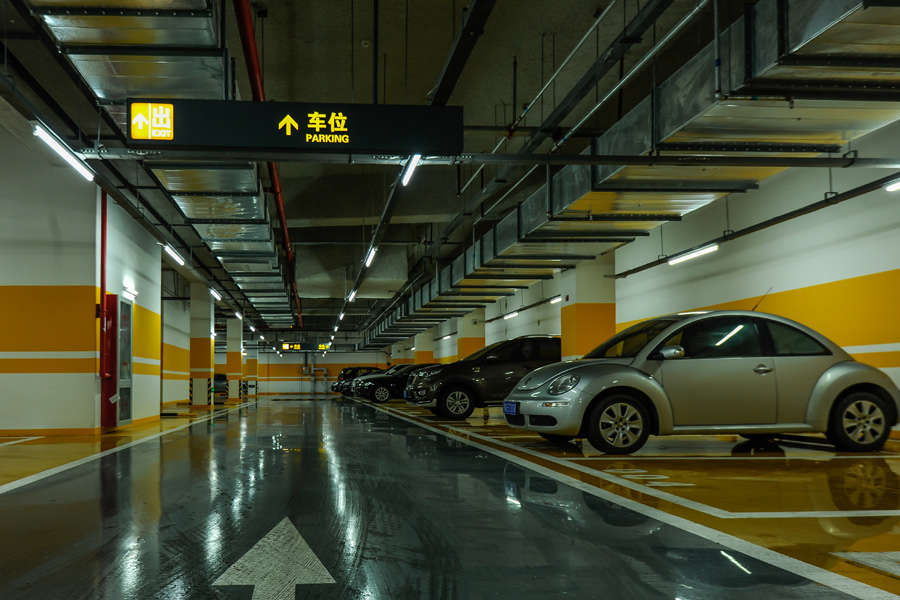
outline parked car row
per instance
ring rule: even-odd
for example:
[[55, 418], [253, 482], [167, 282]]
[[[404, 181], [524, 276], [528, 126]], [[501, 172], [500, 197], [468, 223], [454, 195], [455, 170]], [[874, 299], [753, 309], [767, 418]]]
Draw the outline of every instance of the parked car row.
[[356, 377], [382, 371], [379, 368], [366, 366], [356, 366], [345, 368], [341, 370], [338, 376], [337, 381], [332, 384], [331, 390], [346, 395], [350, 393], [350, 387], [353, 381]]
[[463, 359], [444, 365], [400, 365], [353, 379], [352, 389], [340, 388], [343, 393], [382, 402], [402, 395], [408, 403], [424, 407], [446, 419], [466, 419], [477, 407], [502, 402], [504, 418], [511, 427], [533, 431], [554, 442], [585, 438], [596, 448], [610, 454], [629, 454], [642, 448], [650, 435], [734, 433], [753, 439], [792, 433], [823, 433], [839, 450], [864, 452], [880, 450], [900, 420], [900, 390], [882, 370], [857, 362], [835, 343], [806, 326], [778, 316], [746, 311], [701, 311], [663, 316], [641, 322], [615, 335], [581, 359], [562, 362], [559, 338], [531, 335], [495, 343]]
[[345, 396], [365, 398], [381, 404], [393, 398], [402, 398], [409, 377], [420, 370], [435, 366], [432, 362], [427, 364], [398, 364], [384, 370], [373, 367], [349, 367], [342, 370], [338, 376], [338, 380], [331, 387], [332, 391], [338, 392]]

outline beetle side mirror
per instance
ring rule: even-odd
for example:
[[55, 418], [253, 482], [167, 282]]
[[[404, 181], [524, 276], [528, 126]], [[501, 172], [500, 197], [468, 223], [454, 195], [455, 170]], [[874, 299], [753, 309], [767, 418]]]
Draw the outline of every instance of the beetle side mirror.
[[667, 346], [661, 349], [657, 354], [658, 360], [664, 360], [681, 359], [686, 355], [683, 347], [675, 345], [672, 346]]

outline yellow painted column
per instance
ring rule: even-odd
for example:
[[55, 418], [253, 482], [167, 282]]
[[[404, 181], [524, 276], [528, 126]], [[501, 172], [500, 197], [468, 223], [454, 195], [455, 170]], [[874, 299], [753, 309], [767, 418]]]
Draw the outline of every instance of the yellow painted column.
[[458, 319], [457, 324], [457, 355], [458, 359], [463, 359], [477, 351], [485, 348], [485, 312], [482, 307]]
[[237, 404], [241, 402], [241, 395], [240, 391], [243, 375], [242, 347], [243, 321], [235, 317], [227, 319], [226, 362], [226, 375], [228, 386], [228, 397], [225, 404]]
[[561, 313], [561, 352], [563, 360], [578, 358], [589, 352], [616, 332], [615, 279], [607, 276], [614, 274], [614, 263], [611, 256], [579, 264], [576, 268], [565, 273], [561, 279], [562, 296]]
[[190, 317], [190, 375], [191, 379], [189, 395], [192, 408], [213, 407], [213, 387], [215, 366], [214, 351], [214, 341], [212, 334], [214, 327], [214, 303], [208, 287], [201, 283], [191, 283]]
[[248, 398], [257, 398], [258, 394], [258, 377], [259, 371], [258, 350], [255, 348], [247, 348], [245, 359], [245, 378], [247, 382], [247, 394]]
[[415, 340], [414, 363], [418, 364], [434, 363], [433, 338], [433, 330], [429, 329], [416, 335]]

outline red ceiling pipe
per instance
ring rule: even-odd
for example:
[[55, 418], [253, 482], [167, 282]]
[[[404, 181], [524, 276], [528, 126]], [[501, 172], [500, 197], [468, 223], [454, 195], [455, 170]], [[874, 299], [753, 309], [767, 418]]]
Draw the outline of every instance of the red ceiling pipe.
[[[254, 101], [264, 102], [266, 100], [255, 35], [253, 20], [249, 0], [233, 0], [234, 7], [244, 55]], [[294, 258], [288, 232], [278, 169], [276, 162], [268, 162], [269, 177], [281, 226], [282, 237], [292, 281], [294, 277]], [[299, 325], [303, 326], [300, 302], [295, 282], [292, 287], [298, 312]]]
[[100, 281], [100, 301], [99, 306], [100, 328], [99, 368], [98, 373], [101, 379], [110, 379], [112, 375], [106, 372], [109, 351], [107, 334], [108, 316], [106, 296], [107, 252], [107, 215], [108, 197], [106, 191], [101, 190], [101, 199], [100, 214], [101, 218]]

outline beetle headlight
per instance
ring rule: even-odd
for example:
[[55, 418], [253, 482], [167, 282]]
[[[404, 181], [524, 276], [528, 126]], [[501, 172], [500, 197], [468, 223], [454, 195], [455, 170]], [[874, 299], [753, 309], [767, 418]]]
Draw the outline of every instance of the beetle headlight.
[[547, 392], [552, 395], [558, 395], [568, 392], [576, 386], [580, 380], [580, 376], [576, 373], [566, 373], [555, 378], [550, 384]]

